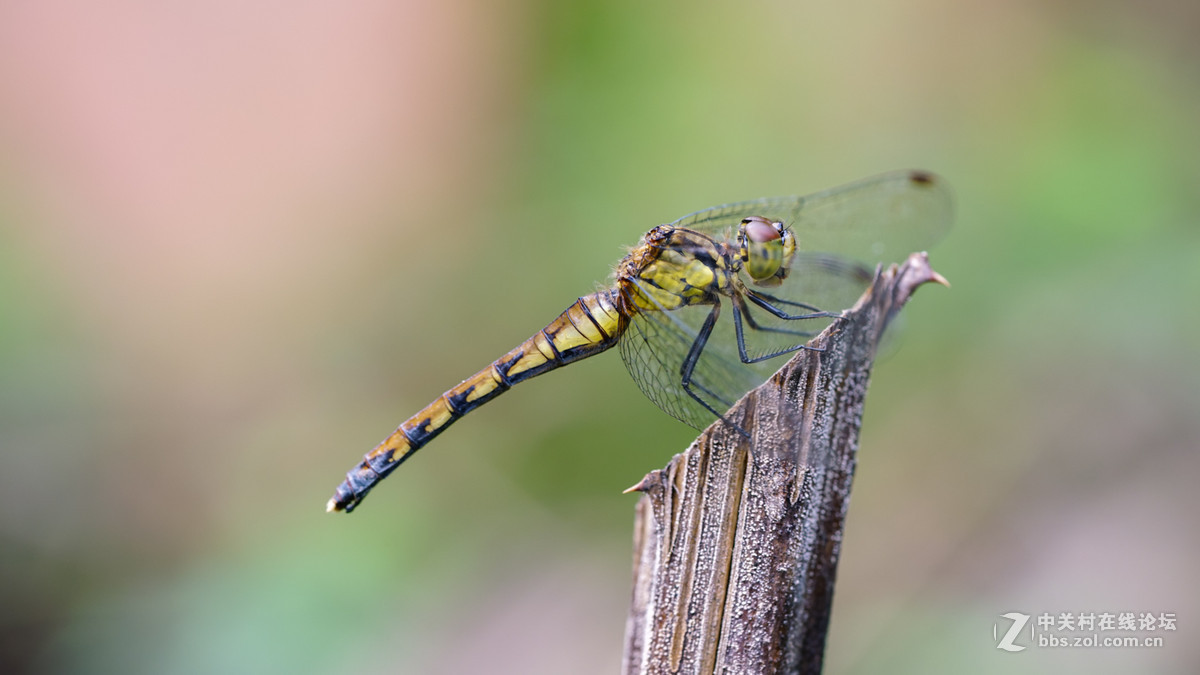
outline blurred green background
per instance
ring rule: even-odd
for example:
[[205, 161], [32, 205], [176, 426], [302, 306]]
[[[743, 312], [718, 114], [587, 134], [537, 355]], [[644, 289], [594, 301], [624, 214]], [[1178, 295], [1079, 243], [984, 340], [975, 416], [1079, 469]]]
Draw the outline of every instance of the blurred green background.
[[[643, 399], [614, 352], [532, 381], [467, 418], [398, 471], [352, 516], [326, 516], [322, 507], [346, 469], [413, 411], [518, 343], [595, 285], [650, 226], [723, 201], [815, 191], [896, 167], [939, 171], [956, 189], [958, 221], [931, 259], [954, 289], [924, 288], [909, 307], [899, 350], [875, 369], [827, 651], [826, 672], [1196, 672], [1199, 667], [1200, 363], [1200, 41], [1200, 5], [1189, 1], [969, 3], [929, 0], [908, 3], [364, 2], [0, 3], [0, 671], [46, 673], [612, 673], [618, 669], [629, 586], [633, 498], [620, 491], [685, 447], [694, 434]], [[1007, 612], [1176, 612], [1179, 626], [1160, 649], [997, 651], [992, 626]]]

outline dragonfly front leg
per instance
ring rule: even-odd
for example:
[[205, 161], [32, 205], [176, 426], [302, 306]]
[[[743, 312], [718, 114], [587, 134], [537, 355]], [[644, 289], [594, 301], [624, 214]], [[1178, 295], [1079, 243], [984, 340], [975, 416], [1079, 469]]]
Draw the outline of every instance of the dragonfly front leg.
[[[805, 331], [794, 331], [778, 328], [763, 327], [758, 325], [750, 314], [749, 309], [739, 297], [734, 296], [732, 300], [733, 305], [735, 332], [739, 352], [739, 356], [743, 363], [751, 364], [764, 361], [803, 349], [820, 352], [824, 350], [819, 348], [811, 347], [806, 344], [800, 344], [783, 348], [755, 357], [749, 356], [745, 342], [743, 320], [753, 329], [765, 332], [773, 332], [794, 335], [802, 337], [811, 337], [814, 333]], [[796, 319], [805, 318], [824, 318], [835, 317], [839, 315], [822, 312], [817, 314], [795, 317], [791, 317]]]
[[[789, 320], [797, 320], [821, 318], [841, 318], [841, 313], [823, 311], [816, 307], [799, 302], [782, 299], [762, 292], [747, 288], [744, 293], [751, 301], [780, 319]], [[788, 314], [771, 303], [785, 304], [809, 310], [809, 313], [796, 315]]]

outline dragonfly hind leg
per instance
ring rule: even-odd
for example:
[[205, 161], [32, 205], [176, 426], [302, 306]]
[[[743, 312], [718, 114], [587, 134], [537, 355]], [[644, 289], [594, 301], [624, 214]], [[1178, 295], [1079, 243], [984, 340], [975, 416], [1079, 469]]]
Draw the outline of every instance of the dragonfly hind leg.
[[715, 417], [731, 427], [747, 438], [751, 437], [748, 431], [730, 420], [696, 392], [693, 387], [710, 396], [727, 409], [732, 406], [733, 402], [725, 400], [714, 392], [701, 384], [692, 380], [696, 366], [715, 325], [720, 313], [720, 302], [716, 301], [707, 317], [680, 368], [681, 386], [686, 393]]

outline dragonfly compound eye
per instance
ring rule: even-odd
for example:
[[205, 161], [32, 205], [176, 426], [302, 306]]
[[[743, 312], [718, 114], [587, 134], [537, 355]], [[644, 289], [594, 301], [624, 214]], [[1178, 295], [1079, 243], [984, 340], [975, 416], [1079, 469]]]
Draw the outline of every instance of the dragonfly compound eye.
[[755, 216], [742, 220], [739, 240], [741, 247], [741, 256], [745, 269], [752, 279], [759, 283], [774, 278], [783, 266], [785, 255], [785, 233], [782, 223], [773, 222], [765, 218]]

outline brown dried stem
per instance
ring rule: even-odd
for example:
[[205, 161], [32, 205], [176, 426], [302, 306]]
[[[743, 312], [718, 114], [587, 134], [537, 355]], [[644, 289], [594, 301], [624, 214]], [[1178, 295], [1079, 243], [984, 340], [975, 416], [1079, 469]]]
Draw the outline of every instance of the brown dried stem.
[[634, 548], [634, 593], [626, 630], [624, 673], [820, 673], [867, 384], [879, 337], [916, 288], [927, 282], [945, 283], [921, 253], [876, 274], [874, 282], [855, 307], [810, 343], [824, 352], [802, 350], [768, 381], [741, 399], [727, 414], [751, 434], [750, 440], [724, 423], [713, 424], [663, 469], [652, 471], [636, 488], [644, 493], [636, 506]]

